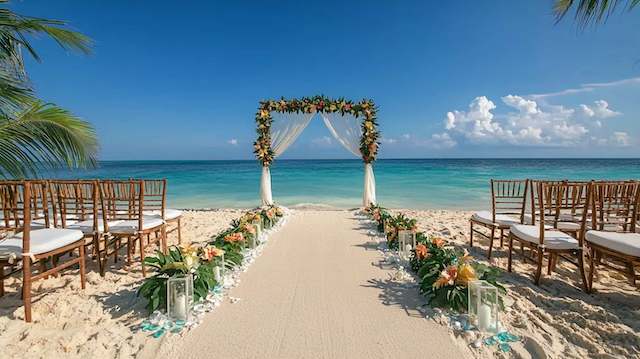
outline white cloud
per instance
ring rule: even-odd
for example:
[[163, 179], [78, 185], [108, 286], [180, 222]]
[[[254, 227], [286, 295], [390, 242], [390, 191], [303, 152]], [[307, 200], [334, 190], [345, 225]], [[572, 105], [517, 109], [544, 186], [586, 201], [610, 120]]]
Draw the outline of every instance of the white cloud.
[[[588, 136], [593, 128], [601, 127], [602, 123], [598, 119], [609, 118], [621, 114], [611, 109], [606, 101], [602, 100], [595, 101], [592, 106], [582, 105], [577, 109], [556, 105], [542, 105], [536, 101], [516, 95], [509, 95], [501, 98], [502, 102], [512, 111], [502, 114], [495, 114], [497, 106], [485, 96], [476, 97], [470, 104], [468, 111], [451, 111], [446, 114], [444, 125], [447, 132], [434, 136], [433, 141], [441, 140], [443, 135], [448, 135], [448, 141], [440, 141], [450, 146], [456, 145], [456, 138], [462, 138], [472, 143], [481, 144], [503, 144], [537, 146], [570, 146], [586, 144], [591, 140], [597, 143], [597, 138], [593, 140]], [[616, 138], [617, 143], [625, 143], [621, 135]]]
[[394, 138], [387, 138], [383, 137], [381, 140], [382, 143], [389, 144], [394, 144], [398, 142], [398, 140]]
[[406, 134], [408, 133], [404, 134], [401, 136], [401, 137], [406, 140], [410, 139], [411, 135], [410, 137], [410, 134]]
[[238, 140], [234, 138], [231, 139], [226, 142], [231, 145], [236, 146], [238, 145]]
[[587, 117], [598, 118], [603, 119], [618, 116], [622, 113], [615, 111], [611, 110], [607, 101], [603, 100], [598, 100], [594, 102], [594, 106], [589, 106], [582, 103], [579, 107], [583, 114]]
[[314, 145], [321, 146], [330, 146], [332, 143], [332, 138], [328, 136], [324, 136], [322, 137], [316, 138], [311, 141]]
[[445, 132], [440, 134], [433, 134], [430, 139], [429, 139], [424, 143], [429, 147], [436, 149], [448, 149], [456, 146], [457, 142], [453, 139], [452, 139], [448, 133]]
[[589, 83], [580, 85], [580, 87], [576, 88], [572, 88], [556, 92], [538, 94], [534, 94], [526, 96], [526, 97], [534, 99], [542, 99], [551, 97], [569, 95], [578, 93], [589, 92], [596, 90], [594, 89], [612, 87], [624, 85], [636, 84], [640, 84], [640, 77], [634, 77], [636, 78], [631, 78], [615, 81], [600, 83]]

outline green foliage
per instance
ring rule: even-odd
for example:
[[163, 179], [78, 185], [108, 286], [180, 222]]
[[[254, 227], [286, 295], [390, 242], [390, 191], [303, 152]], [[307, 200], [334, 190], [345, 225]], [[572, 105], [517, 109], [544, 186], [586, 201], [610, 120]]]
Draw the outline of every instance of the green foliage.
[[[169, 277], [176, 275], [193, 273], [194, 283], [194, 301], [197, 302], [206, 297], [208, 292], [212, 290], [216, 284], [214, 273], [214, 267], [221, 264], [227, 269], [232, 269], [242, 264], [244, 256], [243, 252], [246, 246], [246, 241], [227, 240], [231, 236], [242, 233], [244, 237], [247, 233], [246, 226], [249, 220], [256, 218], [264, 219], [262, 213], [263, 209], [245, 213], [240, 219], [231, 222], [230, 227], [217, 234], [205, 247], [170, 247], [167, 255], [157, 251], [156, 256], [145, 257], [145, 264], [153, 269], [156, 273], [151, 277], [147, 278], [138, 291], [138, 296], [146, 298], [149, 312], [159, 309], [166, 308], [166, 286]], [[264, 208], [271, 211], [269, 221], [274, 224], [278, 222], [283, 215], [282, 211], [279, 207], [272, 206]], [[211, 258], [206, 256], [210, 249], [220, 250], [224, 251], [224, 263], [220, 263], [220, 256]]]
[[555, 0], [553, 10], [556, 16], [556, 20], [558, 21], [562, 20], [575, 4], [575, 18], [579, 25], [583, 27], [592, 24], [602, 23], [621, 6], [625, 3], [623, 7], [630, 11], [640, 4], [640, 0], [628, 0], [624, 1], [614, 0]]
[[36, 101], [19, 113], [12, 117], [0, 116], [0, 176], [4, 177], [23, 178], [37, 175], [39, 171], [45, 168], [78, 167], [95, 164], [98, 146], [95, 131], [90, 124], [76, 117], [69, 112], [57, 106]]
[[[22, 178], [36, 175], [44, 168], [75, 167], [90, 166], [95, 163], [97, 147], [95, 131], [90, 124], [74, 116], [69, 112], [52, 104], [48, 104], [36, 99], [31, 83], [25, 70], [23, 56], [25, 52], [37, 61], [42, 60], [29, 39], [41, 34], [53, 40], [64, 49], [86, 54], [90, 53], [92, 44], [90, 39], [84, 35], [67, 29], [64, 21], [30, 17], [17, 14], [6, 8], [0, 8], [0, 176], [5, 177]], [[0, 0], [0, 5], [5, 6], [9, 2]]]
[[198, 301], [206, 297], [207, 293], [216, 285], [213, 268], [215, 266], [214, 262], [200, 262], [197, 258], [192, 256], [191, 260], [197, 260], [193, 264], [186, 258], [189, 254], [184, 254], [180, 247], [170, 247], [167, 256], [158, 250], [155, 256], [146, 257], [144, 263], [156, 272], [152, 277], [146, 279], [142, 286], [137, 290], [137, 296], [141, 296], [147, 299], [147, 308], [150, 313], [159, 308], [166, 308], [167, 282], [171, 276], [193, 274], [194, 296], [194, 300]]

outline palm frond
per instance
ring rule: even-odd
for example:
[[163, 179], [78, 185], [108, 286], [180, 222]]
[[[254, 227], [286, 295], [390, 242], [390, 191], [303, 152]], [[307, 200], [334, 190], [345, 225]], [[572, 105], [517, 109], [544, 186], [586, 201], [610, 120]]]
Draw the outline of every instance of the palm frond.
[[13, 118], [6, 116], [0, 119], [0, 176], [7, 178], [14, 178], [37, 177], [40, 171], [47, 169], [84, 167], [96, 165], [97, 140], [94, 128], [87, 122], [75, 116], [68, 111], [53, 104], [37, 101]]
[[590, 24], [602, 23], [621, 6], [621, 3], [626, 3], [624, 6], [628, 12], [640, 4], [640, 0], [559, 0], [555, 0], [553, 10], [555, 14], [557, 22], [561, 21], [575, 4], [576, 6], [575, 19], [581, 27], [585, 27]]

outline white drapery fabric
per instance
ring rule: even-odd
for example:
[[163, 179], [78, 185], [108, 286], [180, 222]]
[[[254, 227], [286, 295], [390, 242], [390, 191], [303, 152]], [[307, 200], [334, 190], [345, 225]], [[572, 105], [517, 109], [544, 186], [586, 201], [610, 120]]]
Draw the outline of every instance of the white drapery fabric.
[[[315, 113], [284, 113], [272, 112], [271, 137], [271, 147], [274, 153], [274, 158], [280, 156], [289, 146], [293, 144], [298, 137], [309, 124]], [[263, 166], [261, 178], [260, 193], [262, 205], [269, 205], [273, 204], [271, 185], [271, 178], [269, 166]]]
[[[361, 121], [351, 114], [343, 114], [335, 112], [333, 113], [322, 113], [323, 121], [333, 136], [349, 151], [358, 157], [362, 157], [360, 149], [360, 143], [362, 135]], [[365, 163], [364, 174], [363, 207], [367, 207], [372, 204], [376, 204], [376, 191], [375, 178], [372, 165], [369, 163]]]

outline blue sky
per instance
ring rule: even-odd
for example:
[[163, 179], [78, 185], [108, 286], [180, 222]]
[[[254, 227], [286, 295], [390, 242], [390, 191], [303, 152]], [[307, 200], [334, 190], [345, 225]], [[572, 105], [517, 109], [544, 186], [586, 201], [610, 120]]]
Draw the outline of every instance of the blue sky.
[[[12, 3], [13, 10], [28, 15], [64, 19], [95, 40], [95, 53], [88, 57], [66, 53], [44, 39], [35, 41], [44, 61], [27, 65], [39, 96], [65, 107], [96, 125], [101, 142], [101, 159], [250, 159], [254, 132], [254, 116], [259, 99], [310, 96], [317, 94], [358, 99], [371, 98], [378, 104], [380, 125], [384, 137], [380, 157], [501, 157], [640, 156], [640, 33], [640, 10], [614, 16], [603, 26], [580, 31], [570, 18], [555, 26], [550, 1], [332, 1], [312, 2], [290, 1], [62, 1], [26, 0]], [[320, 121], [313, 122], [283, 158], [352, 158], [331, 136]]]

